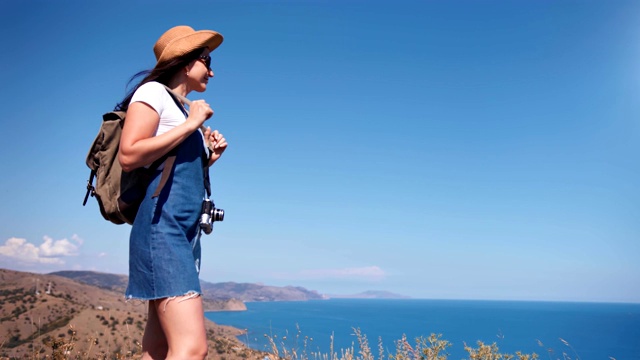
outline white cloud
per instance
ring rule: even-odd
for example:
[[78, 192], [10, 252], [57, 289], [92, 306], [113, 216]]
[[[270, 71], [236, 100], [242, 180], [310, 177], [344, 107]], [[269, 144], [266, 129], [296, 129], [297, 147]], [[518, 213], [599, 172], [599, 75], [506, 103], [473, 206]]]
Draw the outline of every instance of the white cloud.
[[71, 256], [77, 255], [78, 246], [75, 245], [68, 240], [67, 239], [63, 239], [55, 241], [51, 238], [47, 236], [44, 236], [44, 243], [39, 247], [41, 256], [46, 257]]
[[[0, 245], [0, 254], [13, 259], [26, 262], [33, 263], [61, 265], [66, 264], [62, 258], [68, 256], [74, 256], [78, 254], [79, 245], [76, 245], [66, 239], [54, 240], [50, 237], [44, 235], [43, 242], [39, 247], [22, 238], [11, 238], [5, 241], [5, 245]], [[81, 244], [82, 240], [76, 235], [72, 238], [77, 243]]]
[[353, 279], [376, 280], [380, 280], [386, 277], [386, 273], [379, 266], [369, 266], [367, 267], [332, 269], [318, 269], [301, 271], [301, 275], [305, 277], [318, 279], [322, 278], [341, 279]]

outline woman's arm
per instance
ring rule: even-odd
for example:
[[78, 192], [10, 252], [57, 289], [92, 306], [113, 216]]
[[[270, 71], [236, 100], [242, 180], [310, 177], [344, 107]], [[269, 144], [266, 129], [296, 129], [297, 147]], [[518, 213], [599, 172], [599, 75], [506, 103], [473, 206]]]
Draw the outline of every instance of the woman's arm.
[[183, 141], [213, 115], [213, 111], [204, 100], [196, 100], [191, 103], [189, 116], [185, 122], [158, 136], [153, 136], [159, 124], [160, 119], [158, 113], [150, 106], [142, 102], [135, 102], [130, 104], [122, 132], [120, 143], [120, 149], [118, 158], [124, 171], [130, 171], [152, 163], [167, 153]]

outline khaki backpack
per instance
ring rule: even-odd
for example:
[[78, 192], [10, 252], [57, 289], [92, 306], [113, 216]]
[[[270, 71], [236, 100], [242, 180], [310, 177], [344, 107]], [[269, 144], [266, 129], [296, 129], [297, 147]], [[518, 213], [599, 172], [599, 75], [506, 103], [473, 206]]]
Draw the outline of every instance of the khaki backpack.
[[[157, 160], [148, 168], [143, 167], [127, 172], [123, 171], [118, 160], [118, 153], [122, 127], [125, 120], [126, 112], [114, 111], [103, 115], [103, 123], [92, 145], [86, 158], [86, 164], [91, 170], [83, 203], [85, 206], [89, 195], [97, 199], [102, 216], [107, 220], [117, 224], [133, 224], [139, 207], [144, 197], [154, 171], [166, 160], [160, 183], [154, 193], [154, 197], [159, 195], [171, 172], [175, 158], [174, 154], [167, 155]], [[93, 183], [94, 177], [96, 181], [95, 187]]]
[[[119, 143], [126, 113], [121, 111], [113, 111], [103, 115], [103, 121], [99, 131], [86, 157], [86, 164], [91, 170], [83, 203], [85, 207], [89, 196], [95, 197], [98, 202], [102, 216], [107, 220], [116, 224], [133, 224], [140, 205], [145, 196], [147, 188], [153, 174], [163, 162], [165, 162], [160, 181], [152, 197], [158, 196], [169, 178], [176, 158], [175, 149], [159, 159], [147, 168], [143, 167], [127, 172], [123, 171], [118, 160]], [[173, 99], [186, 116], [188, 115], [179, 101], [189, 105], [189, 100], [175, 93], [171, 89], [167, 88]], [[94, 178], [97, 182], [93, 185]]]

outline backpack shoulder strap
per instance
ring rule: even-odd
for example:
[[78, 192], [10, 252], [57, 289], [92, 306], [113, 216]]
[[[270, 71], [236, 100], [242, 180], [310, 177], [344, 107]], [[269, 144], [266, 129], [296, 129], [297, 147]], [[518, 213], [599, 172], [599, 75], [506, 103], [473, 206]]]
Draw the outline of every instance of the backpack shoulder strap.
[[160, 181], [152, 197], [156, 197], [159, 196], [167, 181], [173, 168], [176, 158], [175, 153], [167, 157], [164, 162], [164, 166], [161, 177]]
[[[160, 181], [152, 197], [158, 197], [166, 184], [173, 168], [175, 163], [176, 157], [176, 147], [164, 156], [154, 162], [149, 168], [151, 172], [155, 171], [164, 161], [164, 167], [161, 176]], [[171, 97], [178, 107], [187, 118], [188, 114], [183, 106], [177, 97], [178, 96], [165, 85], [165, 87]]]
[[[159, 195], [162, 189], [167, 181], [170, 174], [170, 170], [166, 171], [167, 168], [171, 169], [173, 167], [175, 160], [175, 153], [173, 156], [169, 156], [166, 160], [160, 182], [153, 196], [155, 197]], [[184, 107], [183, 104], [188, 106], [192, 103], [190, 100], [174, 91], [166, 85], [164, 85], [165, 88], [178, 107], [183, 113], [187, 117], [189, 116]], [[203, 160], [204, 174], [204, 187], [208, 196], [212, 195], [211, 194], [210, 179], [208, 170], [208, 166], [205, 165], [205, 160]], [[204, 126], [201, 126], [201, 130], [204, 135], [205, 130]], [[210, 148], [210, 145], [206, 139], [207, 143], [206, 145]]]

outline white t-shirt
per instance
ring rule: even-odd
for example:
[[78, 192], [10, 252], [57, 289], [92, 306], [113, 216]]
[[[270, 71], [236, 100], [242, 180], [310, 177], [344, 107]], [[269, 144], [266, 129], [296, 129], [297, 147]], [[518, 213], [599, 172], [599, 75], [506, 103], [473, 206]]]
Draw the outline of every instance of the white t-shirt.
[[[130, 103], [137, 102], [142, 102], [150, 106], [159, 114], [160, 120], [154, 136], [160, 135], [185, 122], [186, 118], [184, 114], [177, 105], [163, 84], [153, 81], [141, 85], [135, 92]], [[198, 130], [203, 138], [203, 144], [205, 144], [204, 137], [201, 130]], [[203, 145], [208, 156], [209, 154], [206, 145]]]

